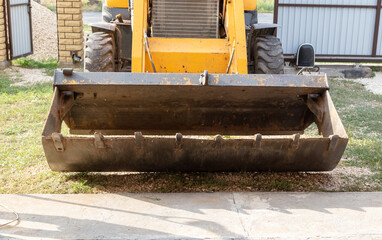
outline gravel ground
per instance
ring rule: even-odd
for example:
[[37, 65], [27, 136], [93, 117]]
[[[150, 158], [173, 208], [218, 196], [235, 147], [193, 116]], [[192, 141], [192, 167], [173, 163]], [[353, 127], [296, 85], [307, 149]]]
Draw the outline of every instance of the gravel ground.
[[382, 72], [375, 72], [375, 77], [371, 78], [366, 78], [353, 80], [360, 83], [365, 86], [365, 87], [367, 90], [373, 92], [371, 93], [382, 95]]
[[34, 54], [28, 57], [38, 60], [52, 58], [58, 58], [57, 37], [57, 25], [56, 14], [45, 7], [39, 4], [34, 1], [31, 1], [32, 9], [32, 24], [33, 46]]
[[21, 79], [21, 81], [17, 81], [17, 82], [12, 84], [12, 86], [29, 86], [34, 85], [38, 83], [41, 83], [52, 82], [53, 77], [52, 76], [48, 76], [42, 72], [43, 69], [30, 69], [13, 66], [4, 70], [4, 71], [10, 75], [12, 79], [19, 80]]
[[254, 172], [200, 173], [138, 173], [126, 172], [104, 173], [92, 173], [70, 174], [65, 181], [82, 181], [86, 180], [86, 184], [92, 188], [92, 192], [97, 193], [108, 193], [131, 192], [135, 193], [146, 192], [215, 192], [234, 191], [238, 192], [245, 191], [295, 191], [299, 192], [314, 191], [372, 191], [381, 184], [377, 180], [372, 179], [373, 174], [369, 169], [365, 168], [346, 166], [341, 164], [332, 171], [328, 172], [283, 172], [279, 173], [269, 172], [258, 173]]

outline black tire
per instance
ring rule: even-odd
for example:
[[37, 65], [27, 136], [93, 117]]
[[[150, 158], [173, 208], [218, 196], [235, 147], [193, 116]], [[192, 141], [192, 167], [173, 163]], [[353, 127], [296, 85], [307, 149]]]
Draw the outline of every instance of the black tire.
[[282, 45], [280, 39], [272, 35], [268, 35], [266, 36], [260, 36], [256, 37], [254, 47], [254, 65], [256, 74], [284, 74], [284, 59]]
[[115, 42], [111, 33], [99, 32], [95, 32], [88, 36], [86, 41], [85, 52], [85, 60], [84, 65], [85, 71], [92, 72], [116, 72], [116, 65], [115, 61], [116, 51]]

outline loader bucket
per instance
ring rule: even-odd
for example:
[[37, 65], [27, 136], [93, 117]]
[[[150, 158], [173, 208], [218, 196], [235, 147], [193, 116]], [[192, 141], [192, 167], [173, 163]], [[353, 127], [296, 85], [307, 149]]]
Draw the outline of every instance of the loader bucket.
[[[203, 171], [328, 171], [336, 167], [347, 145], [348, 138], [330, 97], [326, 75], [284, 75], [196, 74], [134, 73], [88, 73], [56, 70], [54, 81], [54, 96], [50, 111], [43, 131], [42, 141], [46, 157], [50, 168], [55, 171], [180, 171], [184, 172]], [[305, 129], [315, 121], [322, 136], [312, 137], [302, 135]], [[60, 132], [63, 120], [70, 129], [70, 134], [65, 136]]]

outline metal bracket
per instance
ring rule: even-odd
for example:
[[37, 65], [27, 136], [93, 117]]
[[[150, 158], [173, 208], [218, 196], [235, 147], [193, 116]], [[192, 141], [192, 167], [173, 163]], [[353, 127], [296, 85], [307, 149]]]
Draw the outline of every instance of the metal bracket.
[[94, 135], [95, 139], [94, 143], [96, 148], [104, 148], [106, 147], [103, 140], [104, 138], [103, 134], [101, 133], [95, 132]]
[[64, 147], [62, 140], [63, 137], [61, 133], [54, 132], [51, 136], [55, 147], [58, 152], [63, 152], [65, 150]]
[[175, 138], [176, 148], [181, 148], [182, 146], [182, 139], [183, 137], [181, 133], [176, 133]]
[[221, 148], [222, 143], [223, 139], [221, 136], [222, 135], [216, 135], [214, 138], [215, 144], [214, 142], [214, 147]]
[[313, 100], [311, 96], [308, 96], [307, 101], [307, 103], [306, 103], [309, 109], [316, 117], [319, 122], [322, 122], [324, 113], [323, 105], [322, 105], [320, 100], [317, 104], [317, 102]]
[[204, 85], [207, 86], [208, 84], [208, 71], [206, 70], [205, 69], [204, 73], [201, 74], [199, 80], [200, 85]]
[[332, 151], [336, 148], [339, 138], [339, 136], [337, 135], [331, 135], [329, 136], [330, 142], [328, 147], [328, 151]]
[[260, 134], [255, 134], [254, 136], [254, 140], [253, 147], [257, 149], [261, 147], [261, 145], [262, 135]]
[[142, 148], [143, 144], [144, 137], [143, 136], [141, 132], [135, 132], [134, 135], [135, 135], [136, 147], [138, 148]]
[[68, 113], [74, 104], [75, 101], [74, 96], [74, 92], [70, 91], [62, 91], [60, 95], [60, 100], [59, 104], [60, 106], [59, 111], [60, 115], [60, 119], [63, 120], [64, 118]]
[[300, 134], [298, 132], [296, 135], [295, 133], [292, 137], [292, 142], [290, 146], [292, 147], [290, 148], [297, 149], [299, 145]]

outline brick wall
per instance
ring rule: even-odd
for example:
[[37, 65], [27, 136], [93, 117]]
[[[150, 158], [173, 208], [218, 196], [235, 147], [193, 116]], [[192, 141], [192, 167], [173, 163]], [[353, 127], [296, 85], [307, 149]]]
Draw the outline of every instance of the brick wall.
[[59, 65], [71, 65], [72, 63], [71, 51], [78, 51], [78, 56], [83, 58], [83, 47], [84, 41], [83, 36], [82, 13], [82, 4], [81, 0], [57, 0], [57, 15], [58, 37], [59, 63]]
[[4, 62], [8, 59], [6, 59], [6, 55], [5, 32], [5, 25], [4, 14], [3, 1], [5, 0], [0, 0], [0, 62]]

